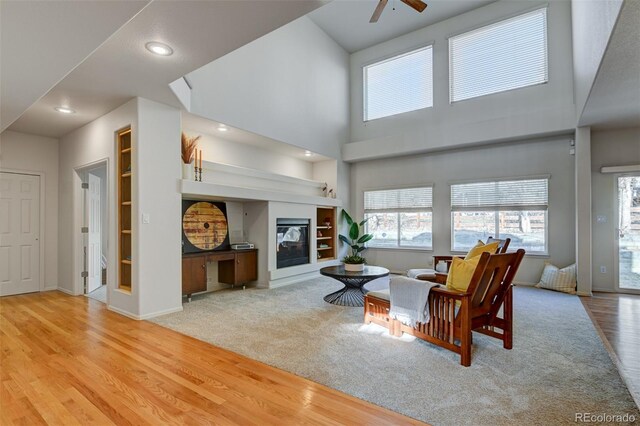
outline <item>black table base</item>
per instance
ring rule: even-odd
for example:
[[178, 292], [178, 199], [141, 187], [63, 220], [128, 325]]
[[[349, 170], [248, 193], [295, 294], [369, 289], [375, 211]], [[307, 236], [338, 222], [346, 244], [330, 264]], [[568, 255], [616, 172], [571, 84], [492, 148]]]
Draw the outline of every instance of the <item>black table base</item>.
[[344, 288], [325, 296], [323, 301], [336, 305], [354, 307], [364, 307], [364, 296], [366, 292], [364, 285], [373, 280], [390, 275], [388, 269], [375, 266], [365, 265], [362, 271], [346, 271], [343, 266], [326, 267], [319, 270], [321, 274], [335, 279], [344, 285]]
[[371, 281], [371, 279], [365, 278], [349, 278], [345, 277], [338, 280], [345, 285], [345, 287], [324, 297], [324, 301], [333, 304], [341, 306], [358, 307], [364, 306], [364, 294], [366, 293], [363, 287], [367, 282]]

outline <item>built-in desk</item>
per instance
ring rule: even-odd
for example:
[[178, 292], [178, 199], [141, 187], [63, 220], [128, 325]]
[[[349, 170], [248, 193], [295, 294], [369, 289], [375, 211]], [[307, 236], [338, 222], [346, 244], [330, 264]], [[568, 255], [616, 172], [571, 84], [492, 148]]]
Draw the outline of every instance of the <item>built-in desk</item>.
[[182, 257], [182, 294], [187, 296], [189, 302], [193, 293], [206, 291], [207, 287], [207, 262], [218, 262], [218, 282], [234, 285], [244, 285], [249, 282], [257, 280], [257, 249], [250, 250], [238, 250], [218, 251], [184, 254]]

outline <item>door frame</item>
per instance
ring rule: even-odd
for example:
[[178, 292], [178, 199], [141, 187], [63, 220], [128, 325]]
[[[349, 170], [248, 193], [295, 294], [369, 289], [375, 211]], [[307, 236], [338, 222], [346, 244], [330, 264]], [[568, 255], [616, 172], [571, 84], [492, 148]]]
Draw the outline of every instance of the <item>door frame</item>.
[[39, 190], [40, 194], [39, 209], [39, 216], [40, 226], [38, 239], [40, 243], [39, 252], [40, 257], [39, 262], [39, 292], [58, 289], [57, 276], [56, 279], [56, 287], [47, 288], [45, 284], [45, 254], [46, 234], [45, 208], [42, 208], [46, 205], [45, 190], [46, 177], [44, 172], [0, 167], [0, 173], [7, 173], [37, 176], [39, 177]]
[[640, 294], [640, 290], [625, 288], [620, 288], [620, 282], [619, 271], [620, 267], [619, 260], [620, 247], [619, 240], [620, 242], [619, 233], [619, 216], [620, 212], [619, 205], [619, 195], [618, 180], [620, 177], [635, 176], [640, 176], [640, 172], [627, 172], [623, 173], [618, 173], [614, 174], [614, 191], [615, 197], [614, 201], [615, 221], [615, 226], [614, 230], [615, 234], [613, 259], [614, 257], [614, 289], [616, 293], [631, 294]]
[[112, 262], [110, 254], [111, 249], [109, 235], [111, 232], [110, 219], [110, 211], [109, 207], [111, 202], [110, 197], [110, 164], [109, 157], [104, 157], [100, 159], [83, 165], [74, 167], [72, 173], [73, 185], [73, 198], [72, 215], [73, 219], [72, 232], [72, 242], [73, 262], [72, 269], [73, 295], [84, 295], [84, 288], [81, 275], [84, 265], [82, 237], [81, 228], [84, 224], [84, 208], [83, 197], [81, 185], [82, 181], [81, 175], [104, 165], [106, 168], [106, 206], [105, 211], [108, 228], [107, 232], [103, 232], [103, 236], [107, 237], [107, 303], [108, 306], [109, 302], [109, 286], [110, 278], [113, 274], [108, 273]]

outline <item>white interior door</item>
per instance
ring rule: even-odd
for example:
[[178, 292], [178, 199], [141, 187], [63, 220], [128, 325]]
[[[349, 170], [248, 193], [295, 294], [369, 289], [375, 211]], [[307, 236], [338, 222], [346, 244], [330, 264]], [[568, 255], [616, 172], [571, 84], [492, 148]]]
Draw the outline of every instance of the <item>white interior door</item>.
[[87, 293], [89, 293], [101, 286], [101, 225], [101, 201], [100, 196], [101, 178], [88, 172], [88, 181], [89, 185], [87, 197], [88, 217], [88, 232], [87, 255], [88, 274]]
[[618, 289], [621, 291], [640, 291], [640, 175], [635, 175], [631, 176], [618, 176]]
[[40, 180], [38, 176], [1, 172], [0, 177], [0, 296], [19, 294], [40, 291]]

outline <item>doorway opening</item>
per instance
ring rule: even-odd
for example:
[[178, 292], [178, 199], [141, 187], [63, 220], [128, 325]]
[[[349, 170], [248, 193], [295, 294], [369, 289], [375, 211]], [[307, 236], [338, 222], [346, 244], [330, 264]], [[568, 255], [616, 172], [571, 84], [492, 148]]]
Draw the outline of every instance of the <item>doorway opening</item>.
[[617, 287], [619, 292], [640, 293], [640, 174], [634, 175], [619, 176], [617, 180], [618, 200], [618, 248], [617, 252], [618, 262]]
[[82, 224], [81, 228], [82, 242], [81, 246], [83, 292], [86, 296], [107, 304], [108, 234], [108, 186], [107, 165], [105, 161], [77, 171], [82, 183]]

